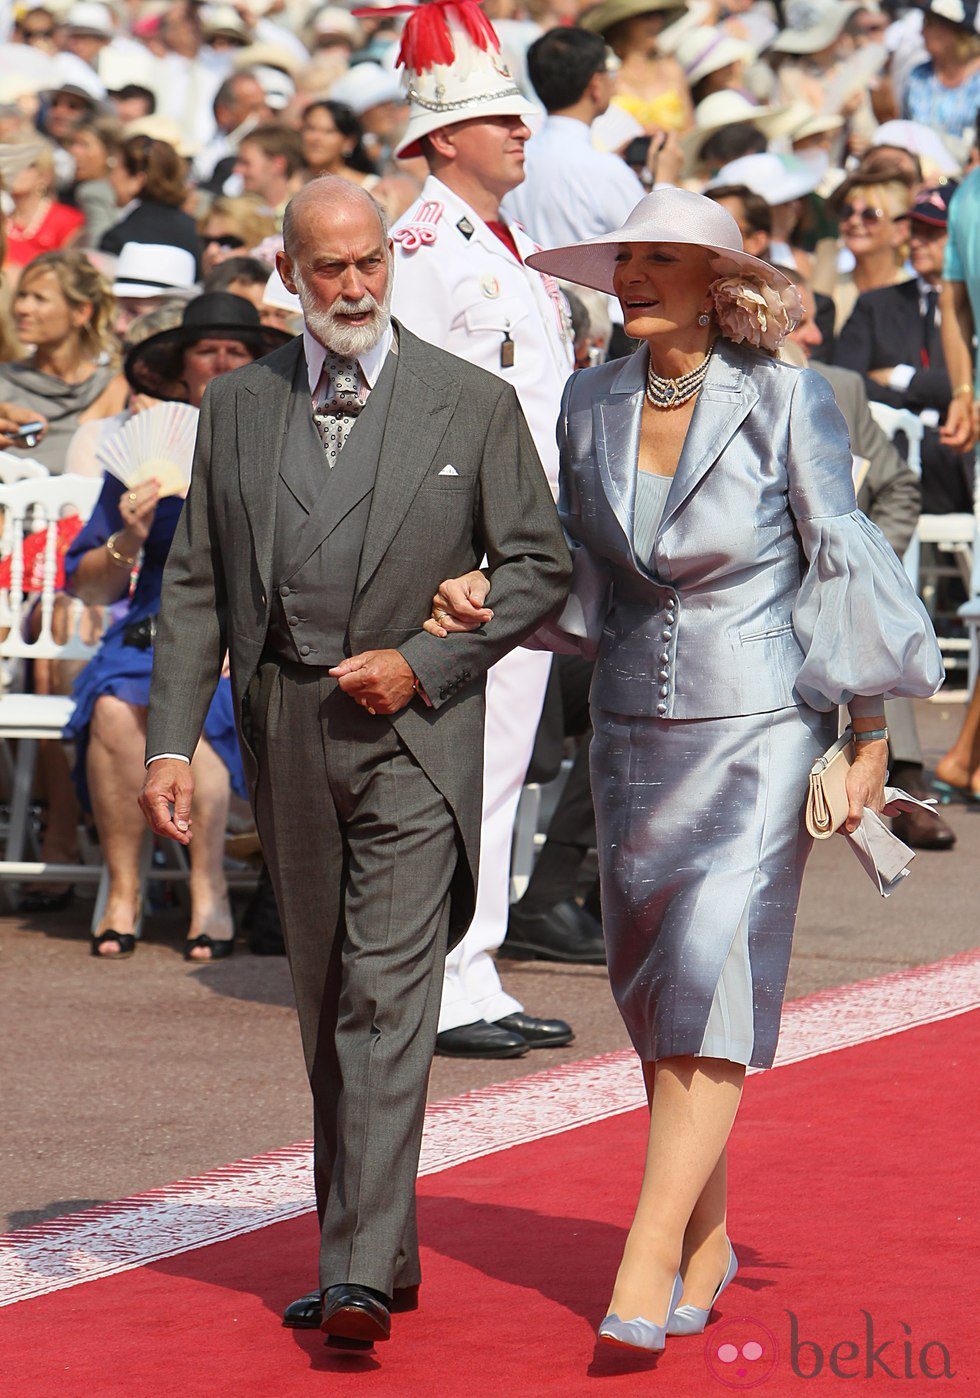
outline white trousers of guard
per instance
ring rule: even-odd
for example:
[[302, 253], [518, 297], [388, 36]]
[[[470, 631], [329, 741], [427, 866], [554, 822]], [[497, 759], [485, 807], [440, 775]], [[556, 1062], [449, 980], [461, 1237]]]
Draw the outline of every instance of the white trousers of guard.
[[438, 1031], [442, 1032], [482, 1020], [493, 1022], [523, 1009], [521, 1004], [503, 990], [492, 955], [500, 946], [506, 934], [509, 909], [511, 847], [517, 807], [530, 759], [543, 706], [552, 657], [548, 653], [528, 651], [517, 647], [491, 668], [487, 674], [481, 848], [475, 915], [463, 939], [447, 956]]

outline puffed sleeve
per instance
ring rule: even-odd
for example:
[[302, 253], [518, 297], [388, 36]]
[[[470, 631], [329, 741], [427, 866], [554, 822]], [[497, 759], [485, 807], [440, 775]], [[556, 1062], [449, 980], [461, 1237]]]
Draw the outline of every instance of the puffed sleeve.
[[851, 470], [851, 452], [847, 429], [828, 383], [813, 370], [800, 373], [791, 402], [788, 451], [789, 499], [808, 565], [793, 613], [793, 624], [805, 656], [795, 685], [805, 703], [821, 711], [855, 701], [852, 712], [860, 712], [862, 696], [878, 702], [879, 697], [926, 697], [938, 691], [945, 675], [931, 620], [882, 532], [856, 506]]

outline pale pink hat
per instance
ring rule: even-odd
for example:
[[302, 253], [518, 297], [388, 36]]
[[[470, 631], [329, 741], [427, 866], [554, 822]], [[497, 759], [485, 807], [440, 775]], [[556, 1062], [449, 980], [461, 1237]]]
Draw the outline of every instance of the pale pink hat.
[[528, 265], [558, 278], [614, 295], [613, 278], [617, 252], [623, 245], [643, 243], [664, 243], [702, 247], [710, 253], [710, 264], [719, 277], [743, 275], [756, 277], [779, 293], [793, 288], [789, 279], [767, 262], [744, 252], [740, 230], [733, 216], [718, 203], [702, 195], [673, 187], [654, 190], [642, 198], [619, 229], [584, 242], [540, 251], [526, 258]]

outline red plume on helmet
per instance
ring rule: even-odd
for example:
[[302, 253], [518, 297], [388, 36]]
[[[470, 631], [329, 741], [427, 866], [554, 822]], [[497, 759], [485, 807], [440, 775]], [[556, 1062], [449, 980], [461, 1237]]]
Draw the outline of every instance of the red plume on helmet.
[[499, 39], [477, 0], [426, 0], [418, 5], [402, 5], [353, 11], [354, 17], [374, 17], [384, 14], [407, 15], [396, 64], [416, 73], [428, 72], [436, 65], [448, 66], [454, 62], [456, 55], [449, 19], [450, 15], [456, 18], [474, 45], [485, 51], [500, 51]]

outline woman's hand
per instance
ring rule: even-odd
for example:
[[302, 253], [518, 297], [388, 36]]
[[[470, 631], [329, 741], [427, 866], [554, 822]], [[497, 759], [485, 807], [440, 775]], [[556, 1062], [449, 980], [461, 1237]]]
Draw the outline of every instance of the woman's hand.
[[858, 828], [865, 808], [880, 814], [884, 805], [884, 785], [887, 772], [888, 746], [887, 740], [881, 739], [869, 742], [856, 744], [856, 756], [850, 767], [846, 781], [846, 791], [849, 803], [849, 813], [843, 829], [848, 833], [852, 833]]
[[47, 430], [47, 421], [35, 411], [26, 408], [20, 405], [7, 402], [0, 402], [0, 450], [13, 446], [24, 446], [23, 440], [18, 441], [17, 432], [24, 426], [33, 422], [42, 422], [44, 426], [37, 432], [37, 440], [41, 441]]
[[120, 543], [132, 546], [127, 551], [134, 556], [143, 547], [152, 527], [160, 497], [160, 483], [153, 477], [121, 495], [118, 508], [123, 521]]
[[431, 634], [441, 638], [453, 633], [463, 633], [475, 630], [489, 622], [493, 616], [493, 611], [483, 605], [490, 591], [491, 582], [481, 571], [475, 570], [465, 575], [444, 581], [433, 599], [432, 616], [424, 624], [424, 629]]

